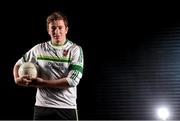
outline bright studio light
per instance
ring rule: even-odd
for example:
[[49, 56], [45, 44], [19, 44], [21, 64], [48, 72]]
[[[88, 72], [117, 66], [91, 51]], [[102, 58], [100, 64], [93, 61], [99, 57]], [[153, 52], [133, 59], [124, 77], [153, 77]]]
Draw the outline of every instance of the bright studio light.
[[163, 121], [167, 120], [170, 114], [169, 115], [169, 110], [165, 107], [160, 107], [157, 111], [157, 113], [160, 119], [164, 120]]

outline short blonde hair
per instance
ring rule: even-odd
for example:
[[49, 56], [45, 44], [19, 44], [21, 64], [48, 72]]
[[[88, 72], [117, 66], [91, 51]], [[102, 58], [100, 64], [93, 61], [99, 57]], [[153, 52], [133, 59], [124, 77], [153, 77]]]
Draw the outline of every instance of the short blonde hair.
[[67, 26], [68, 28], [68, 21], [66, 16], [62, 13], [58, 11], [51, 13], [47, 18], [47, 30], [50, 22], [51, 24], [52, 21], [59, 20], [63, 20], [66, 28]]

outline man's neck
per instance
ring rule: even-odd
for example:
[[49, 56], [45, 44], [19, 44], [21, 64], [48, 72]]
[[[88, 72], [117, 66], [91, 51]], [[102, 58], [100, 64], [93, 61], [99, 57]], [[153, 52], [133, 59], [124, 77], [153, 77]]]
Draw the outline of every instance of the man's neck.
[[65, 38], [64, 40], [57, 43], [52, 41], [51, 42], [53, 46], [61, 46], [65, 44], [67, 40]]

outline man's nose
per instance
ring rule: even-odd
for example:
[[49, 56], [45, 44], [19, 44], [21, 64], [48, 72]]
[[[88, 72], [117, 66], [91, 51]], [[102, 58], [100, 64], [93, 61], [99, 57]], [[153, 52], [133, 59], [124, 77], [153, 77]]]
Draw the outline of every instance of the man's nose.
[[55, 30], [55, 33], [59, 33], [60, 31], [59, 27], [58, 29], [57, 27]]

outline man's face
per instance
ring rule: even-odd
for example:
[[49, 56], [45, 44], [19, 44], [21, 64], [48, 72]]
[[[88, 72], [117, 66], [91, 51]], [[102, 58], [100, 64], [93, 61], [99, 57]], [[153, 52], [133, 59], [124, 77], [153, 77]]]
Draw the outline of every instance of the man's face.
[[68, 31], [68, 27], [66, 27], [63, 20], [54, 20], [56, 21], [51, 21], [53, 22], [49, 23], [48, 29], [48, 33], [51, 37], [51, 40], [53, 44], [60, 45], [64, 44], [64, 43], [66, 39], [66, 35]]

